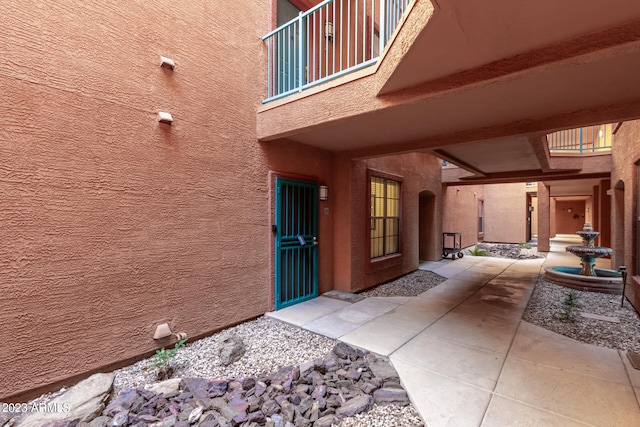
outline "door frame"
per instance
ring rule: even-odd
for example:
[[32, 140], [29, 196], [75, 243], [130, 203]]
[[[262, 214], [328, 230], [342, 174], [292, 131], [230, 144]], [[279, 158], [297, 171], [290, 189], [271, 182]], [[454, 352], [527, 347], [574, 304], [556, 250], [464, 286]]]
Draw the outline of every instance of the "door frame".
[[[279, 175], [275, 175], [273, 181], [273, 213], [272, 232], [274, 237], [273, 246], [273, 284], [272, 288], [274, 309], [277, 310], [317, 297], [319, 290], [318, 248], [317, 239], [319, 230], [318, 195], [318, 180]], [[283, 185], [292, 185], [303, 189], [311, 189], [310, 202], [311, 228], [304, 233], [300, 242], [299, 247], [294, 235], [282, 236], [282, 225], [283, 213], [281, 207], [283, 194], [280, 192]], [[285, 301], [281, 301], [282, 278], [280, 275], [285, 249], [295, 250], [300, 248], [307, 249], [299, 252], [297, 260], [294, 269], [299, 278], [307, 277], [306, 273], [311, 275], [311, 292], [303, 291], [301, 296], [290, 298]], [[311, 270], [307, 273], [296, 270], [302, 265]], [[294, 289], [300, 291], [299, 285], [294, 285]], [[300, 208], [296, 212], [301, 213]]]

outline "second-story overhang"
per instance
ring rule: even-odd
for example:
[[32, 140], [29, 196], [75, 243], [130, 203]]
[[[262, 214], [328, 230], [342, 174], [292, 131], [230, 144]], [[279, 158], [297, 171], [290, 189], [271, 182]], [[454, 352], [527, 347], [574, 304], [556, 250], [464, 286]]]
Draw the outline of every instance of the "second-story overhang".
[[[377, 65], [340, 78], [310, 90], [260, 107], [257, 117], [257, 133], [260, 141], [286, 139], [358, 157], [374, 156], [413, 151], [427, 151], [443, 157], [454, 157], [462, 162], [476, 158], [478, 152], [495, 150], [496, 143], [501, 146], [500, 163], [513, 165], [514, 170], [543, 170], [549, 166], [536, 147], [540, 136], [561, 129], [640, 118], [640, 85], [636, 84], [640, 63], [640, 2], [615, 0], [604, 8], [602, 2], [582, 1], [578, 10], [575, 2], [515, 2], [495, 0], [484, 2], [453, 0], [440, 3], [416, 0]], [[521, 151], [531, 151], [526, 164], [508, 160], [507, 152], [523, 158]], [[475, 165], [479, 173], [490, 173], [490, 156], [486, 164]]]

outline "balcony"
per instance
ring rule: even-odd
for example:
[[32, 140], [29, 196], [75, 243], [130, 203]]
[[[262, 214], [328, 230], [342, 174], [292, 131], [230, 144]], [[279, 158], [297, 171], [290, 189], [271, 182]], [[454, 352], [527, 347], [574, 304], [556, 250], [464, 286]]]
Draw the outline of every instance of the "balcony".
[[286, 23], [263, 37], [268, 49], [268, 81], [267, 96], [263, 103], [273, 101], [365, 67], [375, 64], [412, 0], [327, 0], [304, 12], [300, 12], [297, 18]]
[[551, 155], [591, 154], [600, 153], [606, 153], [611, 151], [612, 129], [612, 124], [604, 124], [600, 125], [564, 130], [546, 135]]

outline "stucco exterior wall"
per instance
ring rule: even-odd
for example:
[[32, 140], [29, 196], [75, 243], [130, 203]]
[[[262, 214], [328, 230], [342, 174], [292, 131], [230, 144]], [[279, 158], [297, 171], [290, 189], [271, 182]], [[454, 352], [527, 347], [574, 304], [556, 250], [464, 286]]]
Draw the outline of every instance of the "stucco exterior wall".
[[[273, 237], [271, 230], [272, 178], [282, 175], [296, 176], [332, 186], [332, 155], [326, 151], [284, 142], [261, 144], [256, 139], [256, 108], [265, 94], [265, 49], [259, 38], [269, 30], [270, 12], [263, 4], [195, 1], [185, 2], [82, 2], [62, 0], [54, 2], [8, 1], [0, 3], [0, 35], [4, 60], [0, 62], [1, 123], [0, 212], [0, 327], [11, 335], [11, 341], [0, 349], [0, 399], [23, 401], [25, 397], [72, 383], [75, 378], [131, 360], [173, 343], [173, 339], [152, 340], [156, 325], [167, 321], [174, 332], [185, 332], [193, 339], [273, 309]], [[333, 288], [332, 209], [334, 198], [319, 204], [320, 292]], [[157, 111], [169, 111], [175, 120], [171, 126], [157, 123]], [[160, 55], [172, 58], [177, 66], [174, 72], [160, 67]]]
[[[447, 186], [444, 188], [443, 205], [443, 232], [457, 232], [462, 234], [462, 247], [467, 247], [473, 245], [478, 242], [478, 200], [484, 200], [484, 185], [466, 185], [464, 186]], [[442, 238], [440, 235], [440, 247], [442, 247]]]
[[[640, 214], [637, 209], [638, 199], [638, 168], [637, 164], [640, 160], [640, 121], [624, 122], [613, 138], [612, 160], [613, 166], [610, 187], [614, 188], [610, 197], [622, 196], [619, 206], [611, 199], [612, 225], [613, 230], [621, 226], [615, 222], [622, 218], [624, 223], [621, 234], [611, 232], [611, 245], [614, 249], [612, 260], [612, 266], [616, 267], [624, 262], [628, 269], [629, 276], [625, 293], [636, 309], [640, 309], [640, 272], [637, 267], [638, 259], [637, 249], [638, 239], [638, 232], [636, 219]], [[616, 208], [624, 211], [616, 213]], [[615, 187], [619, 193], [615, 194]], [[622, 249], [622, 254], [618, 253]]]
[[526, 238], [528, 210], [526, 188], [526, 183], [515, 183], [511, 184], [502, 184], [486, 185], [484, 190], [485, 204], [485, 231], [484, 240], [490, 242], [517, 243], [524, 242]]
[[[435, 197], [434, 212], [436, 218], [433, 224], [432, 236], [440, 236], [442, 201], [442, 191], [440, 182], [441, 166], [439, 159], [426, 154], [414, 153], [395, 156], [349, 161], [342, 159], [336, 160], [336, 165], [344, 165], [341, 169], [346, 170], [346, 164], [350, 164], [350, 177], [345, 173], [338, 173], [342, 179], [350, 179], [350, 186], [345, 182], [335, 182], [340, 189], [339, 205], [335, 207], [336, 217], [346, 220], [348, 224], [336, 219], [335, 224], [334, 241], [336, 266], [335, 285], [336, 289], [355, 292], [397, 277], [417, 269], [419, 261], [420, 243], [419, 233], [420, 193], [428, 192]], [[402, 178], [401, 231], [400, 241], [402, 257], [401, 261], [387, 268], [377, 269], [370, 266], [370, 254], [367, 250], [369, 217], [368, 204], [368, 170], [394, 175]], [[435, 238], [430, 244], [437, 246], [439, 241]]]
[[558, 234], [575, 234], [576, 231], [582, 230], [585, 220], [586, 208], [584, 200], [566, 201], [558, 201], [556, 203], [556, 230]]

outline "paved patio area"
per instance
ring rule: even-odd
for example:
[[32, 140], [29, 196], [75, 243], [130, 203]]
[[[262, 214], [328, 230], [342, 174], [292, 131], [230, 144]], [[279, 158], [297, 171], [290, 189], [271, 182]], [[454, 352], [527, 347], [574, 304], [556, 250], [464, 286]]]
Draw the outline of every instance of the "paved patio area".
[[[484, 426], [640, 426], [640, 372], [630, 365], [624, 352], [580, 343], [521, 320], [541, 267], [551, 265], [576, 265], [578, 261], [573, 255], [564, 253], [564, 246], [575, 243], [571, 236], [562, 236], [552, 242], [552, 250], [546, 260], [514, 260], [466, 256], [462, 259], [422, 263], [420, 268], [438, 273], [448, 280], [416, 297], [370, 298], [354, 303], [321, 297], [269, 314], [269, 316], [382, 355], [389, 356], [414, 404], [428, 426]], [[608, 268], [606, 259], [598, 267]]]

